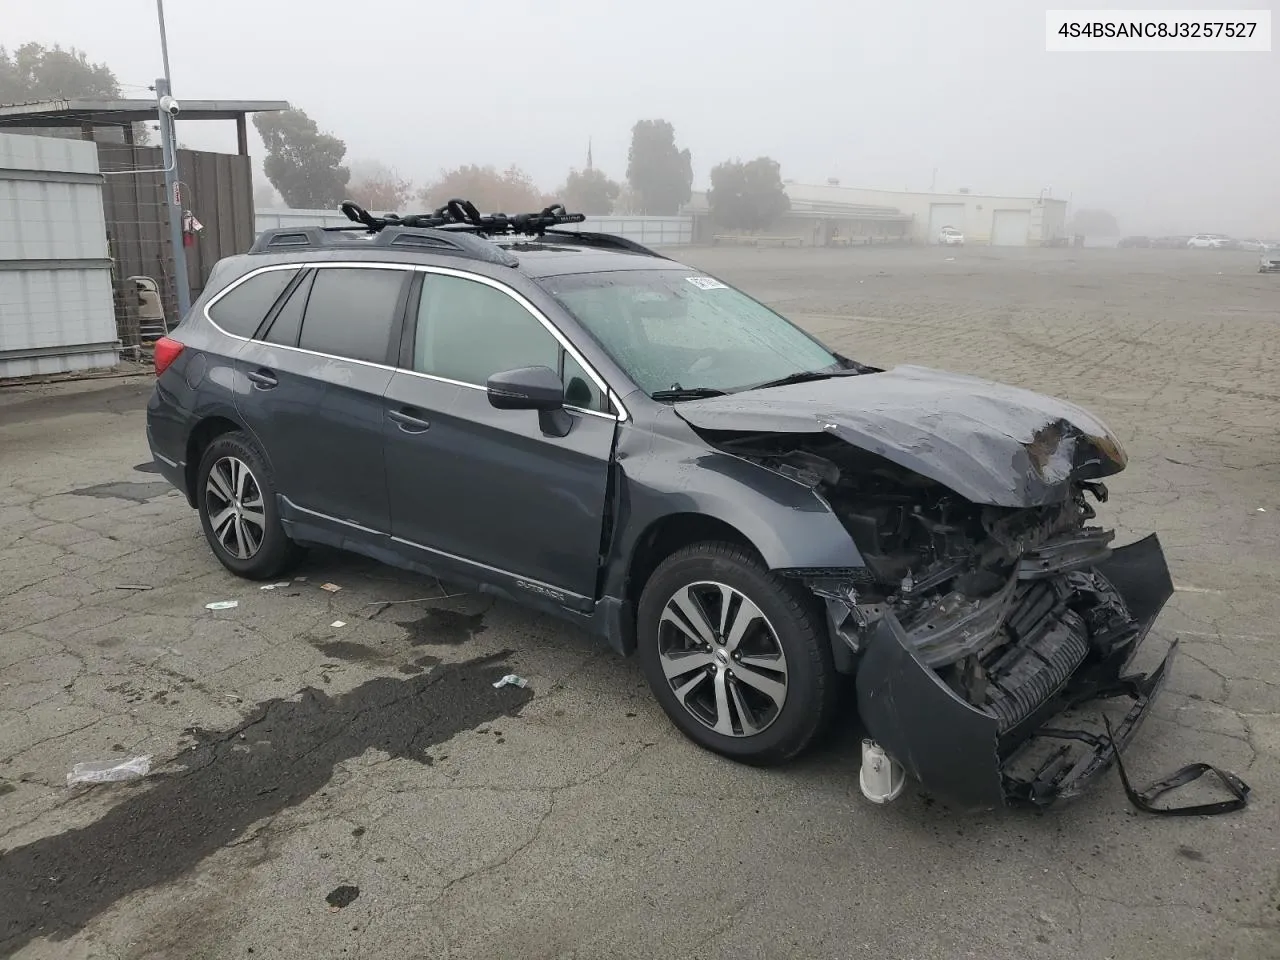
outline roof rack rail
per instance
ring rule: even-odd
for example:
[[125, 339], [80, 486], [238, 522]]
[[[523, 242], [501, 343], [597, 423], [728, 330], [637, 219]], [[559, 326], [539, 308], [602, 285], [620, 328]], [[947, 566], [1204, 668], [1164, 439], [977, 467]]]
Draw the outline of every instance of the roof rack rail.
[[342, 228], [308, 226], [272, 229], [263, 232], [249, 250], [250, 255], [288, 252], [303, 249], [321, 250], [370, 249], [428, 250], [434, 253], [468, 258], [510, 267], [518, 266], [519, 261], [514, 255], [488, 241], [467, 233], [447, 233], [441, 230], [397, 226], [370, 233], [352, 234], [360, 227]]
[[541, 238], [548, 234], [558, 239], [572, 240], [583, 245], [630, 252], [662, 259], [670, 259], [628, 238], [605, 233], [554, 229], [559, 226], [585, 222], [585, 215], [568, 213], [562, 204], [552, 204], [539, 212], [510, 215], [503, 213], [481, 214], [473, 203], [454, 198], [432, 213], [376, 216], [352, 201], [343, 201], [339, 210], [351, 221], [351, 225], [278, 228], [262, 232], [248, 252], [261, 254], [300, 249], [407, 248], [428, 249], [440, 254], [461, 256], [513, 267], [520, 261], [509, 251], [488, 241], [494, 237], [523, 235]]
[[585, 245], [620, 250], [663, 259], [670, 258], [650, 248], [623, 236], [598, 232], [548, 229], [545, 234], [558, 238], [572, 238]]

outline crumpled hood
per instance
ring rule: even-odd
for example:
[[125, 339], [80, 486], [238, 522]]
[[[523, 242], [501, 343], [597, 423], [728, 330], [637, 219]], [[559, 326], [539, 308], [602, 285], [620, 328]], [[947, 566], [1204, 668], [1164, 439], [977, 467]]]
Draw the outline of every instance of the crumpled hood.
[[676, 404], [674, 412], [696, 429], [710, 431], [829, 434], [942, 484], [975, 503], [1009, 507], [1035, 506], [1063, 499], [1072, 480], [1095, 480], [1123, 471], [1127, 460], [1117, 438], [1099, 419], [1076, 405], [1019, 388], [917, 366], [903, 366], [879, 373], [840, 376], [824, 380], [726, 395]]

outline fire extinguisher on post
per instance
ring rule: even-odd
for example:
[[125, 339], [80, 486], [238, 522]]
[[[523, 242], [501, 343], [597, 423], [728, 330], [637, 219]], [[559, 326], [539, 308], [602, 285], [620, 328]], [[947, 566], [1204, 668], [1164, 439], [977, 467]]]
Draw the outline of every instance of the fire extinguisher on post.
[[204, 229], [203, 224], [194, 216], [190, 210], [185, 210], [182, 221], [183, 243], [184, 247], [188, 248], [195, 245], [196, 235]]

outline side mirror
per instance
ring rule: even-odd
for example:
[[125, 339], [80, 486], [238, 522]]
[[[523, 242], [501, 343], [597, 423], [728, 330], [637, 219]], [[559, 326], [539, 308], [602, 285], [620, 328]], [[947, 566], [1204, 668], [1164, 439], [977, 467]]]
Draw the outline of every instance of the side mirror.
[[544, 434], [557, 437], [566, 436], [573, 425], [573, 419], [564, 409], [564, 386], [556, 372], [546, 366], [532, 366], [496, 373], [489, 378], [486, 386], [489, 402], [495, 409], [512, 410], [533, 410], [538, 412], [539, 425]]
[[562, 408], [564, 403], [564, 388], [559, 376], [550, 368], [543, 366], [532, 366], [502, 372], [492, 375], [487, 382], [487, 393], [490, 404], [497, 409], [550, 411]]

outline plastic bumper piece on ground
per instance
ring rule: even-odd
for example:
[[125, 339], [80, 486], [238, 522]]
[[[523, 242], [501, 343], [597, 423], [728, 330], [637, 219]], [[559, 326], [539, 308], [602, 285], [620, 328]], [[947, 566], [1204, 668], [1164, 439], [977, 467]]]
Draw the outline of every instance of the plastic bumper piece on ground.
[[[1036, 724], [1021, 727], [1015, 740], [1001, 736], [996, 717], [964, 701], [915, 653], [899, 620], [887, 613], [873, 631], [857, 669], [858, 712], [868, 733], [925, 788], [966, 809], [1001, 806], [1010, 803], [1046, 807], [1055, 800], [1076, 796], [1110, 766], [1138, 729], [1169, 670], [1177, 644], [1150, 674], [1121, 676], [1173, 590], [1168, 568], [1156, 535], [1115, 550], [1098, 568], [1124, 598], [1134, 625], [1134, 636], [1107, 658], [1090, 657], [1053, 696], [1035, 711]], [[1133, 704], [1116, 726], [1113, 740], [1104, 730], [1100, 705], [1127, 697]]]

